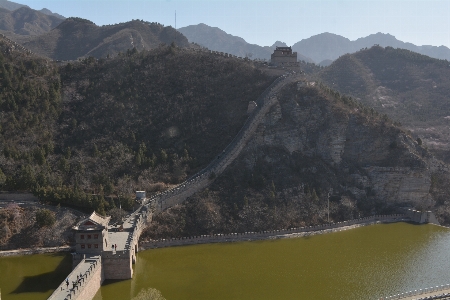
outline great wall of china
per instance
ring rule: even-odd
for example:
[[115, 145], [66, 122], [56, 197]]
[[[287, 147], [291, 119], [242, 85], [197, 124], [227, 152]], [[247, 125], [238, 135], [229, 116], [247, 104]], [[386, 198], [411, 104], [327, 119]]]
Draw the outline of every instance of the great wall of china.
[[[292, 73], [277, 78], [256, 100], [257, 106], [250, 115], [241, 129], [232, 141], [215, 160], [202, 170], [184, 182], [164, 192], [155, 195], [147, 200], [125, 220], [123, 226], [128, 233], [123, 241], [123, 231], [120, 238], [114, 238], [124, 245], [123, 250], [117, 251], [112, 250], [102, 251], [100, 255], [73, 254], [74, 268], [68, 278], [73, 285], [69, 287], [69, 284], [62, 283], [49, 298], [53, 300], [64, 299], [91, 299], [105, 279], [131, 279], [133, 274], [132, 263], [136, 263], [136, 254], [138, 250], [139, 237], [146, 223], [151, 221], [153, 208], [160, 212], [174, 205], [181, 203], [188, 197], [208, 186], [213, 181], [212, 174], [216, 176], [222, 173], [226, 168], [239, 154], [252, 134], [271, 107], [276, 101], [275, 95], [284, 85], [296, 81], [296, 76]], [[119, 233], [110, 232], [110, 239]]]
[[[222, 234], [149, 241], [142, 241], [139, 245], [139, 238], [146, 224], [151, 221], [153, 211], [161, 211], [181, 203], [187, 198], [211, 184], [216, 176], [221, 174], [237, 157], [272, 106], [277, 103], [277, 93], [284, 85], [301, 80], [296, 73], [287, 73], [274, 81], [260, 96], [256, 102], [257, 106], [251, 113], [241, 129], [228, 146], [206, 167], [182, 183], [166, 191], [157, 194], [148, 199], [123, 222], [128, 225], [130, 230], [123, 251], [105, 251], [100, 255], [94, 256], [74, 255], [74, 269], [68, 277], [72, 283], [70, 287], [64, 281], [48, 299], [92, 299], [105, 279], [129, 279], [133, 276], [132, 263], [136, 263], [136, 254], [139, 248], [144, 249], [205, 243], [246, 241], [268, 239], [291, 238], [340, 231], [373, 224], [404, 221], [411, 221], [419, 223], [436, 223], [437, 221], [431, 212], [423, 212], [409, 211], [404, 214], [394, 215], [381, 215], [335, 223], [307, 227], [270, 231]], [[408, 292], [380, 299], [442, 299], [446, 293], [450, 293], [450, 285], [449, 285]], [[203, 52], [234, 59], [251, 60], [230, 54], [206, 49], [192, 49], [188, 51]], [[21, 49], [19, 45], [11, 41], [19, 49], [31, 54], [32, 52], [26, 49]], [[265, 64], [264, 61], [255, 60], [252, 62]], [[5, 36], [0, 36], [9, 41]]]
[[[166, 191], [157, 194], [148, 199], [134, 212], [129, 216], [125, 222], [131, 224], [132, 232], [128, 238], [126, 249], [119, 254], [109, 251], [98, 257], [82, 258], [71, 274], [77, 274], [79, 268], [86, 269], [86, 265], [93, 270], [80, 275], [83, 279], [81, 283], [65, 291], [63, 282], [49, 299], [92, 299], [104, 280], [109, 278], [122, 279], [128, 279], [132, 277], [132, 263], [136, 263], [136, 254], [139, 248], [146, 249], [161, 247], [206, 243], [244, 241], [266, 239], [288, 238], [346, 230], [372, 224], [388, 222], [411, 221], [419, 223], [438, 223], [431, 211], [424, 213], [413, 211], [409, 211], [402, 215], [375, 216], [337, 223], [307, 227], [273, 231], [237, 233], [221, 235], [190, 237], [153, 241], [144, 241], [139, 246], [139, 237], [146, 223], [151, 221], [153, 211], [159, 212], [178, 204], [182, 203], [185, 199], [202, 190], [212, 183], [215, 177], [221, 174], [234, 160], [242, 150], [273, 105], [277, 103], [277, 93], [283, 86], [301, 80], [293, 71], [278, 78], [262, 93], [256, 101], [256, 106], [238, 133], [226, 148], [206, 167], [182, 183]], [[227, 57], [236, 57], [213, 51], [209, 52]], [[118, 268], [124, 271], [117, 272]], [[111, 277], [112, 272], [116, 275]]]

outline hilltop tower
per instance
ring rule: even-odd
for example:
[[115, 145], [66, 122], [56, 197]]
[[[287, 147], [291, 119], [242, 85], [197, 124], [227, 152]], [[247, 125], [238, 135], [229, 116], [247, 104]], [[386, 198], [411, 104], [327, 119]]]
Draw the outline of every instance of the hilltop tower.
[[290, 47], [276, 47], [273, 54], [271, 56], [271, 64], [277, 66], [298, 66], [297, 59], [297, 52], [292, 52], [292, 48]]

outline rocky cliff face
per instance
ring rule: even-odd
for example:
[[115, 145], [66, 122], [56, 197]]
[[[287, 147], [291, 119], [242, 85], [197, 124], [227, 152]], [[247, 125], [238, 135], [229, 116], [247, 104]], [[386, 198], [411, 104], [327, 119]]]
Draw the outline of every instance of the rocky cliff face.
[[[431, 170], [428, 165], [429, 157], [426, 150], [422, 148], [409, 136], [403, 131], [376, 117], [364, 115], [355, 109], [351, 110], [343, 106], [335, 99], [328, 99], [315, 88], [303, 87], [299, 84], [285, 90], [278, 103], [266, 117], [244, 154], [242, 159], [262, 159], [269, 163], [275, 163], [280, 155], [301, 156], [303, 160], [317, 160], [332, 175], [312, 169], [299, 170], [305, 175], [323, 183], [317, 187], [323, 191], [333, 187], [333, 195], [340, 196], [348, 194], [357, 201], [366, 201], [370, 199], [379, 203], [416, 205], [430, 201]], [[279, 148], [278, 152], [269, 152], [275, 148]]]

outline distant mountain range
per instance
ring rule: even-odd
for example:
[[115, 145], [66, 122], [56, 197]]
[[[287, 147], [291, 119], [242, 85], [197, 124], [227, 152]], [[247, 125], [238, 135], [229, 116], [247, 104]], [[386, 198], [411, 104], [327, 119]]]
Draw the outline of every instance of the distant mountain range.
[[[20, 8], [25, 7], [29, 8], [28, 6], [21, 4], [20, 4], [6, 0], [0, 0], [0, 8], [2, 8], [6, 9], [10, 11], [14, 11]], [[39, 11], [39, 12], [43, 13], [43, 14], [56, 17], [61, 19], [65, 19], [65, 17], [59, 14], [51, 12], [51, 11], [45, 8], [44, 8]]]
[[[162, 27], [154, 23], [134, 21], [120, 24], [99, 27], [87, 20], [80, 22], [81, 18], [72, 18], [63, 25], [64, 17], [45, 8], [38, 11], [21, 4], [5, 0], [0, 0], [0, 31], [16, 41], [36, 52], [57, 59], [75, 59], [82, 56], [91, 55], [98, 57], [117, 53], [133, 47], [145, 49], [153, 47], [161, 43], [169, 43], [175, 40], [178, 45], [187, 45], [189, 41], [210, 49], [248, 58], [269, 60], [276, 46], [287, 46], [284, 42], [276, 41], [272, 46], [263, 46], [247, 43], [243, 38], [229, 34], [217, 27], [212, 27], [202, 23], [177, 29], [182, 34], [178, 34], [170, 27]], [[299, 61], [312, 62], [322, 66], [328, 66], [335, 60], [344, 54], [351, 53], [377, 45], [384, 47], [402, 48], [435, 58], [450, 60], [450, 49], [444, 46], [419, 46], [398, 40], [390, 34], [377, 33], [352, 41], [342, 36], [326, 32], [302, 40], [292, 45], [293, 50], [297, 52]]]
[[133, 48], [140, 50], [154, 48], [163, 43], [170, 44], [173, 42], [178, 46], [183, 47], [190, 47], [188, 39], [171, 27], [165, 27], [158, 23], [153, 23], [134, 20], [129, 22], [112, 25], [102, 26], [98, 26], [91, 21], [79, 18], [68, 18], [52, 30], [44, 34], [32, 38], [28, 41], [21, 43], [25, 47], [38, 54], [46, 56], [56, 60], [73, 60], [83, 57], [93, 56], [99, 58], [109, 55], [115, 55], [120, 52], [124, 52]]
[[444, 46], [417, 46], [411, 43], [406, 43], [398, 40], [393, 36], [389, 34], [377, 33], [352, 41], [344, 37], [330, 33], [323, 33], [300, 41], [296, 43], [292, 46], [293, 50], [311, 58], [314, 62], [319, 63], [325, 60], [335, 60], [339, 57], [347, 53], [353, 53], [363, 48], [369, 48], [375, 45], [386, 47], [400, 48], [405, 49], [429, 56], [434, 58], [450, 60], [450, 49]]
[[[352, 41], [342, 36], [330, 33], [323, 33], [300, 41], [296, 43], [291, 48], [298, 53], [298, 60], [302, 60], [326, 66], [330, 65], [332, 61], [347, 53], [353, 53], [363, 48], [369, 48], [376, 44], [385, 47], [403, 48], [409, 50], [435, 58], [450, 60], [450, 49], [444, 46], [417, 46], [411, 43], [407, 43], [397, 40], [393, 35], [380, 33], [374, 34]], [[187, 37], [189, 41], [199, 44], [212, 50], [225, 52], [240, 56], [246, 56], [251, 53], [252, 58], [270, 59], [270, 55], [276, 46], [286, 46], [286, 43], [278, 42], [271, 46], [261, 46], [248, 43], [242, 38], [228, 34], [224, 31], [216, 27], [211, 27], [202, 23], [197, 25], [192, 25], [178, 29], [182, 33]]]
[[0, 7], [0, 30], [5, 31], [6, 35], [14, 34], [26, 36], [34, 36], [46, 33], [64, 21], [64, 20], [58, 17], [34, 10], [26, 6], [23, 6], [13, 11]]
[[[216, 27], [212, 27], [202, 23], [197, 25], [192, 25], [178, 29], [189, 41], [196, 43], [211, 50], [224, 52], [227, 53], [242, 57], [249, 57], [253, 59], [264, 59], [269, 60], [272, 53], [276, 46], [284, 47], [288, 46], [285, 43], [278, 41], [271, 46], [262, 46], [247, 43], [243, 38], [229, 34], [222, 30]], [[312, 62], [312, 60], [299, 54], [298, 60], [304, 60], [308, 62]]]

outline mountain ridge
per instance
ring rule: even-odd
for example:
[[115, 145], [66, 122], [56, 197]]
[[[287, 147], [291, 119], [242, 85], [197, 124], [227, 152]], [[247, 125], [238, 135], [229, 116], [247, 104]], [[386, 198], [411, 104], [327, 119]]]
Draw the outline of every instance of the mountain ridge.
[[[187, 37], [190, 42], [196, 43], [211, 50], [229, 53], [241, 57], [248, 57], [254, 59], [270, 60], [271, 55], [276, 46], [282, 46], [287, 47], [286, 43], [277, 40], [272, 46], [263, 46], [247, 43], [243, 38], [229, 34], [217, 27], [212, 27], [202, 23], [195, 25], [191, 25], [177, 29], [180, 32]], [[298, 59], [308, 62], [313, 62], [310, 58], [302, 56], [300, 53]]]
[[112, 25], [98, 26], [91, 21], [79, 18], [68, 18], [61, 23], [49, 32], [33, 38], [23, 43], [23, 45], [38, 54], [57, 60], [73, 60], [83, 57], [92, 56], [98, 58], [114, 55], [135, 48], [139, 50], [154, 48], [162, 43], [167, 44], [174, 42], [177, 46], [184, 47], [190, 47], [188, 40], [181, 34], [169, 26], [167, 27], [155, 22], [145, 22], [137, 20]]
[[[10, 11], [14, 11], [20, 8], [24, 7], [32, 9], [29, 6], [21, 4], [6, 0], [0, 0], [0, 8], [2, 8], [6, 9]], [[57, 13], [55, 13], [46, 8], [42, 8], [41, 10], [36, 10], [43, 14], [56, 17], [60, 19], [65, 19], [65, 17]]]
[[450, 162], [450, 136], [447, 131], [450, 107], [449, 103], [450, 69], [448, 61], [437, 59], [405, 49], [396, 49], [389, 47], [374, 46], [368, 49], [364, 49], [352, 54], [343, 55], [326, 68], [319, 72], [318, 77], [330, 87], [344, 94], [350, 95], [367, 105], [401, 123], [417, 137], [421, 139], [433, 152], [437, 156], [445, 161]]
[[380, 32], [359, 38], [353, 41], [342, 36], [336, 34], [325, 32], [300, 41], [296, 43], [292, 46], [293, 50], [312, 58], [317, 64], [325, 60], [334, 60], [347, 53], [354, 53], [363, 48], [369, 48], [375, 45], [379, 45], [383, 47], [389, 47], [405, 49], [439, 59], [445, 59], [450, 60], [450, 49], [444, 46], [436, 46], [426, 45], [418, 46], [408, 42], [404, 42], [399, 40], [389, 33], [385, 34]]
[[23, 6], [13, 11], [10, 11], [4, 8], [0, 8], [0, 30], [4, 31], [4, 33], [9, 35], [13, 34], [23, 36], [36, 36], [44, 34], [59, 25], [64, 20], [52, 15], [48, 15], [25, 6]]
[[[405, 49], [439, 59], [445, 59], [450, 60], [450, 48], [443, 46], [436, 46], [426, 45], [418, 46], [411, 43], [398, 40], [394, 35], [379, 32], [368, 36], [359, 38], [353, 41], [343, 36], [328, 32], [324, 32], [299, 41], [292, 45], [292, 49], [298, 53], [298, 60], [303, 60], [307, 62], [313, 62], [319, 65], [326, 66], [341, 56], [348, 53], [354, 53], [363, 48], [369, 48], [376, 44], [384, 47], [388, 46], [392, 47]], [[220, 51], [243, 57], [247, 56], [251, 54], [252, 58], [265, 59], [269, 60], [275, 46], [280, 46], [275, 43], [271, 46], [262, 46], [255, 44], [249, 44], [241, 37], [229, 34], [217, 27], [212, 27], [200, 22], [198, 25], [191, 25], [177, 29], [187, 37], [190, 42], [196, 43], [215, 51]], [[288, 46], [284, 43], [280, 42], [284, 46]]]

